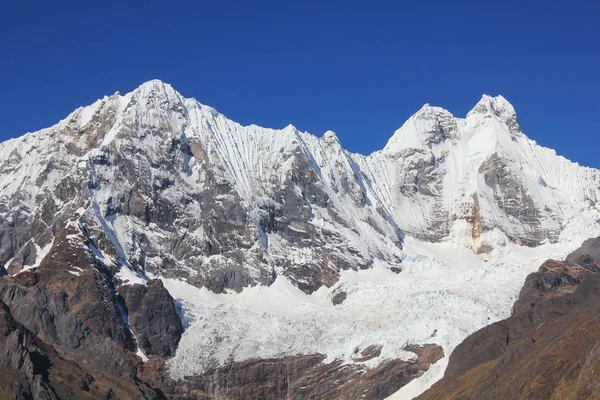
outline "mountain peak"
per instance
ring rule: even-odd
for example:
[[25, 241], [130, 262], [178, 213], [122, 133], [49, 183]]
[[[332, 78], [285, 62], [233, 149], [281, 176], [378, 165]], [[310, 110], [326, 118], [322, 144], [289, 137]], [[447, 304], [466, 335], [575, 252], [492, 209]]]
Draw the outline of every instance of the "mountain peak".
[[143, 83], [132, 92], [133, 95], [140, 95], [143, 97], [153, 97], [157, 96], [161, 97], [165, 97], [170, 100], [173, 99], [177, 99], [180, 103], [184, 100], [183, 96], [173, 88], [173, 86], [158, 79], [153, 79]]
[[416, 113], [411, 116], [411, 119], [416, 118], [425, 119], [434, 118], [439, 115], [448, 116], [452, 117], [452, 114], [447, 110], [441, 107], [435, 106], [430, 105], [429, 103], [425, 103]]
[[508, 118], [511, 117], [516, 117], [516, 113], [514, 108], [511, 103], [506, 100], [503, 96], [499, 95], [493, 97], [485, 93], [475, 106], [467, 115], [468, 116], [474, 114], [485, 114], [490, 113], [498, 117]]
[[453, 126], [455, 125], [454, 116], [447, 110], [443, 108], [434, 106], [426, 103], [401, 126], [393, 135], [385, 146], [384, 151], [389, 154], [397, 154], [402, 151], [408, 149], [425, 149], [439, 143], [452, 136]]
[[327, 130], [323, 135], [321, 138], [322, 141], [327, 144], [339, 144], [339, 140], [335, 132], [331, 130]]
[[516, 112], [511, 103], [506, 100], [503, 96], [499, 95], [495, 97], [484, 94], [482, 97], [472, 110], [467, 114], [467, 118], [481, 116], [484, 118], [494, 117], [507, 126], [510, 133], [513, 134], [521, 134], [521, 130], [517, 120]]
[[[186, 99], [169, 84], [157, 79], [153, 79], [142, 84], [130, 93], [123, 97], [133, 99], [134, 103], [138, 104], [137, 109], [146, 119], [151, 118], [157, 118], [160, 113], [184, 110]], [[153, 113], [148, 110], [155, 110]]]
[[170, 84], [163, 81], [159, 79], [152, 79], [145, 82], [144, 82], [140, 85], [134, 90], [148, 90], [153, 88], [156, 89], [160, 89], [168, 87], [169, 88], [174, 90]]

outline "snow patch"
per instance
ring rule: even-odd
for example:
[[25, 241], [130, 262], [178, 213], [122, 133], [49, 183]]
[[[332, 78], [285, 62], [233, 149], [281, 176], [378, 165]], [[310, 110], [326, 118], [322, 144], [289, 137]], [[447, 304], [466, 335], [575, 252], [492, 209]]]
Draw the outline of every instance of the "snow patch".
[[131, 269], [127, 266], [122, 266], [116, 275], [116, 278], [122, 281], [124, 285], [140, 284], [145, 286], [148, 279], [138, 272]]

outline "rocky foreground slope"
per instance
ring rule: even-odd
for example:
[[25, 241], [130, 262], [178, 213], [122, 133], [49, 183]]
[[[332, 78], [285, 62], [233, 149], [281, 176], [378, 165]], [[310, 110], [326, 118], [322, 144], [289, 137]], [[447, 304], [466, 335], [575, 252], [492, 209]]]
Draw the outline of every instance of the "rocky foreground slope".
[[23, 398], [163, 398], [351, 398], [382, 399], [398, 390], [419, 386], [410, 396], [421, 392], [442, 373], [450, 351], [472, 331], [504, 317], [534, 259], [565, 256], [584, 237], [600, 234], [600, 172], [571, 162], [536, 144], [521, 132], [514, 109], [504, 98], [484, 96], [463, 119], [441, 108], [425, 105], [396, 131], [384, 149], [365, 156], [344, 151], [333, 131], [317, 137], [290, 126], [277, 130], [239, 124], [193, 99], [183, 97], [169, 85], [155, 79], [124, 95], [115, 94], [76, 110], [53, 127], [0, 143], [0, 257], [3, 364], [15, 379], [0, 383], [4, 394], [19, 392]]
[[444, 378], [417, 399], [565, 399], [579, 400], [600, 398], [600, 302], [600, 238], [585, 241], [583, 246], [568, 256], [565, 261], [548, 260], [540, 267], [539, 271], [528, 276], [510, 317], [490, 325], [472, 334], [452, 352]]

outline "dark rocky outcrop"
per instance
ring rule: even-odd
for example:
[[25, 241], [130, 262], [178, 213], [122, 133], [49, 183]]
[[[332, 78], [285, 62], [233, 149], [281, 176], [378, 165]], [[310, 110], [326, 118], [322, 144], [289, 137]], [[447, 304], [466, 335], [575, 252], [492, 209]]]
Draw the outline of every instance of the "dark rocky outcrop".
[[333, 305], [337, 305], [341, 304], [346, 300], [347, 296], [347, 292], [340, 290], [341, 291], [337, 291], [332, 297], [332, 303]]
[[597, 372], [600, 368], [600, 276], [596, 273], [600, 238], [587, 240], [582, 247], [568, 256], [565, 261], [547, 260], [537, 272], [529, 275], [514, 306], [511, 317], [488, 326], [472, 334], [453, 351], [444, 377], [417, 399], [541, 399], [572, 400], [600, 398], [600, 378]]
[[0, 399], [42, 399], [46, 400], [71, 399], [149, 399], [156, 400], [164, 398], [160, 393], [147, 387], [136, 379], [125, 379], [112, 375], [108, 372], [92, 373], [81, 363], [64, 357], [52, 346], [42, 341], [14, 319], [11, 315], [9, 308], [0, 301], [0, 367], [2, 371], [2, 378], [0, 382]]
[[294, 356], [276, 359], [254, 360], [235, 362], [208, 372], [200, 376], [191, 376], [179, 382], [165, 381], [164, 364], [148, 362], [141, 377], [160, 387], [169, 398], [184, 400], [199, 399], [217, 399], [240, 400], [255, 399], [268, 400], [291, 399], [301, 400], [318, 399], [364, 399], [368, 400], [383, 399], [395, 392], [412, 380], [420, 376], [434, 363], [443, 357], [443, 349], [437, 345], [427, 344], [422, 346], [411, 346], [406, 349], [417, 354], [416, 358], [408, 361], [396, 359], [384, 361], [376, 367], [371, 369], [361, 364], [344, 364], [338, 361], [324, 364], [325, 356], [320, 354]]
[[29, 266], [35, 264], [37, 254], [37, 250], [31, 239], [30, 241], [19, 250], [11, 262], [9, 263], [7, 272], [11, 274], [15, 274], [21, 271], [25, 266]]
[[183, 332], [183, 326], [177, 313], [173, 299], [163, 285], [161, 280], [154, 279], [147, 282], [147, 286], [138, 284], [122, 286], [119, 290], [125, 304], [130, 326], [136, 336], [139, 347], [149, 356], [159, 356], [168, 357], [173, 355]]
[[352, 359], [356, 362], [364, 362], [380, 356], [383, 346], [379, 345], [371, 345], [362, 350], [358, 356]]
[[[12, 276], [6, 275], [0, 278], [0, 361], [4, 377], [0, 385], [0, 399], [160, 399], [164, 397], [160, 391], [152, 388], [137, 377], [142, 361], [134, 354], [135, 346], [126, 316], [118, 300], [115, 288], [112, 267], [103, 264], [94, 254], [86, 232], [74, 218], [58, 231], [50, 251], [38, 266]], [[166, 355], [173, 353], [182, 330], [173, 300], [159, 281], [151, 281], [140, 303], [140, 308], [135, 315], [145, 314], [145, 324], [135, 324], [149, 344], [149, 354]]]
[[51, 345], [66, 349], [85, 364], [101, 366], [119, 375], [135, 376], [135, 369], [129, 359], [133, 356], [130, 352], [134, 347], [130, 334], [124, 323], [122, 313], [118, 306], [111, 273], [108, 268], [98, 261], [89, 249], [85, 235], [80, 231], [75, 222], [70, 222], [57, 234], [50, 252], [41, 262], [38, 268], [23, 272], [11, 278], [5, 277], [0, 284], [0, 297], [10, 308], [14, 318], [42, 340]]
[[574, 251], [574, 252], [567, 256], [566, 261], [580, 265], [585, 268], [593, 272], [600, 272], [599, 263], [600, 265], [600, 240], [593, 238], [585, 241], [580, 248]]

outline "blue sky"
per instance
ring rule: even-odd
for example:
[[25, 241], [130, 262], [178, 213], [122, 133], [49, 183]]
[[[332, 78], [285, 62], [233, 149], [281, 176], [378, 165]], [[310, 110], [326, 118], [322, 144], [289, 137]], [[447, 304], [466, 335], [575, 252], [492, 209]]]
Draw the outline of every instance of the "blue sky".
[[269, 127], [283, 127], [289, 123], [319, 136], [328, 129], [335, 130], [346, 149], [366, 154], [383, 147], [396, 128], [425, 103], [442, 106], [458, 116], [464, 116], [484, 94], [502, 94], [515, 106], [523, 129], [532, 139], [583, 165], [600, 167], [598, 152], [600, 139], [600, 6], [597, 1], [548, 1], [460, 2], [436, 1], [421, 2], [345, 1], [159, 1], [6, 1], [0, 5], [0, 136], [2, 140], [52, 125], [80, 105], [86, 105], [106, 94], [129, 92], [147, 79], [158, 78], [170, 83], [186, 97], [193, 97], [243, 124], [254, 123]]

